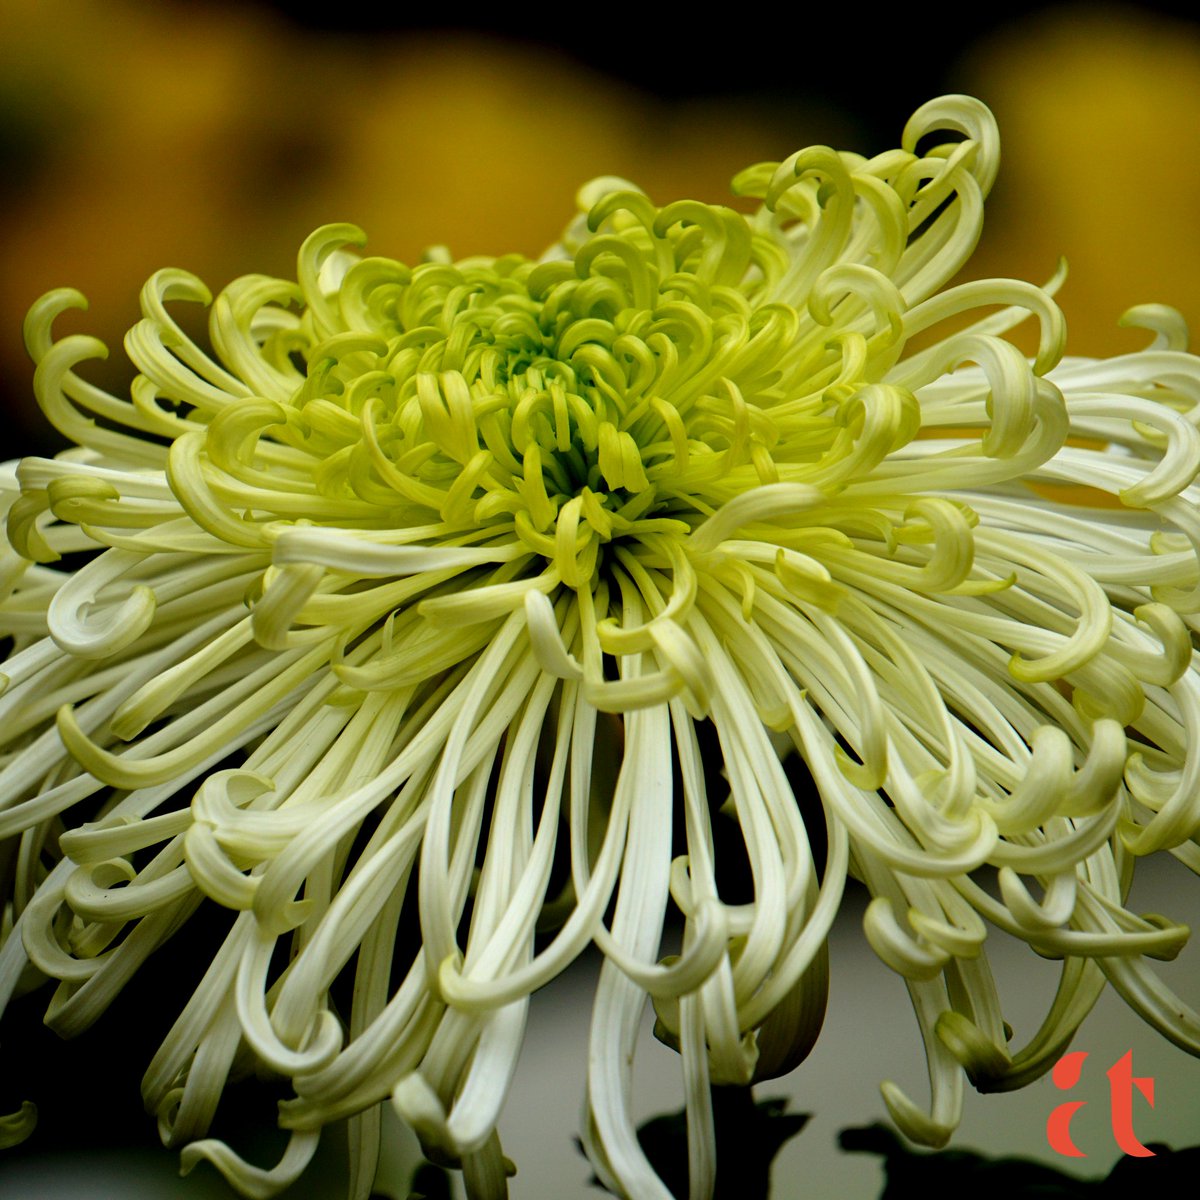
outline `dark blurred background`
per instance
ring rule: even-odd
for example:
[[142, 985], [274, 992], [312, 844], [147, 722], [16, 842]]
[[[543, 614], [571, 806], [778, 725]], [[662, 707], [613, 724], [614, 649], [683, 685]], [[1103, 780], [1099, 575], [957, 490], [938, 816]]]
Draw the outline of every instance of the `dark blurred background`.
[[[734, 170], [816, 141], [870, 153], [896, 144], [906, 116], [922, 101], [949, 90], [983, 97], [1000, 119], [1005, 156], [983, 245], [969, 271], [1045, 280], [1065, 253], [1072, 271], [1064, 296], [1076, 352], [1099, 353], [1139, 343], [1113, 326], [1125, 306], [1162, 300], [1200, 320], [1200, 43], [1195, 4], [957, 6], [952, 22], [904, 5], [867, 11], [845, 5], [793, 5], [769, 20], [749, 6], [727, 5], [716, 18], [676, 5], [501, 8], [485, 23], [467, 11], [451, 20], [436, 6], [386, 6], [183, 0], [5, 0], [0, 7], [0, 398], [11, 417], [3, 457], [51, 446], [32, 403], [19, 326], [30, 303], [50, 286], [76, 285], [91, 299], [92, 311], [62, 325], [99, 334], [116, 352], [145, 278], [159, 266], [186, 266], [216, 288], [247, 271], [291, 274], [298, 243], [325, 221], [352, 220], [368, 230], [371, 251], [410, 260], [434, 242], [460, 254], [541, 251], [570, 216], [575, 188], [598, 173], [635, 179], [660, 203], [684, 195], [722, 201]], [[121, 354], [93, 374], [121, 387]]]
[[[120, 388], [130, 372], [118, 351], [144, 279], [162, 265], [189, 268], [217, 289], [244, 272], [293, 273], [297, 246], [321, 222], [351, 220], [369, 232], [369, 251], [413, 261], [427, 244], [447, 244], [454, 254], [540, 253], [572, 215], [574, 190], [593, 175], [618, 174], [639, 182], [659, 204], [684, 195], [725, 201], [730, 176], [742, 166], [817, 142], [873, 153], [897, 144], [906, 118], [921, 102], [947, 91], [967, 91], [988, 102], [999, 118], [1005, 155], [983, 242], [967, 272], [1046, 280], [1064, 254], [1072, 272], [1062, 295], [1074, 353], [1105, 354], [1140, 345], [1146, 336], [1115, 329], [1126, 307], [1154, 299], [1175, 305], [1200, 328], [1200, 30], [1196, 4], [960, 4], [952, 22], [914, 6], [792, 5], [774, 19], [745, 4], [704, 19], [682, 6], [561, 5], [550, 14], [508, 4], [489, 23], [400, 7], [189, 0], [0, 0], [0, 460], [56, 447], [35, 407], [19, 328], [29, 304], [50, 287], [75, 285], [91, 299], [91, 312], [62, 319], [61, 327], [99, 334], [115, 353], [90, 374]], [[123, 997], [147, 1023], [144, 1053], [98, 1029], [86, 1082], [78, 1076], [78, 1050], [31, 1039], [27, 1054], [45, 1063], [47, 1129], [71, 1130], [49, 1152], [85, 1137], [107, 1144], [115, 1128], [154, 1143], [132, 1084], [171, 1016], [153, 981]], [[872, 1011], [837, 1044], [831, 1031], [806, 1069], [799, 1104], [819, 1112], [803, 1151], [811, 1156], [841, 1121], [868, 1118], [857, 1094], [838, 1118], [825, 1090], [844, 1077], [856, 1036], [884, 1020]], [[1138, 1046], [1140, 1069], [1159, 1076], [1162, 1113], [1188, 1130], [1196, 1076]], [[1036, 1098], [1014, 1097], [1011, 1110], [1027, 1123], [1023, 1153], [1040, 1146], [1042, 1122], [1057, 1098], [1048, 1084]], [[554, 1142], [538, 1125], [545, 1109], [531, 1106], [534, 1145], [551, 1142], [583, 1173], [566, 1132]], [[1108, 1064], [1140, 1032], [1083, 1042]], [[846, 987], [831, 1011], [869, 1002], [885, 985]], [[995, 1107], [971, 1108], [963, 1138], [981, 1140]], [[207, 1168], [188, 1182], [188, 1195], [227, 1194]], [[92, 1113], [53, 1121], [51, 1091]], [[87, 1089], [96, 1087], [113, 1109], [100, 1121]], [[566, 1019], [587, 1010], [583, 1000], [546, 1009]], [[564, 1057], [554, 1040], [537, 1038], [529, 1051]], [[562, 1089], [573, 1122], [580, 1080]], [[889, 978], [886, 1000], [904, 1008], [902, 988]], [[883, 1067], [857, 1081], [872, 1098]], [[524, 1152], [524, 1179], [536, 1176], [538, 1157]], [[48, 997], [28, 998], [30, 1026]], [[197, 941], [179, 951], [194, 970]], [[876, 1167], [861, 1192], [877, 1195]]]

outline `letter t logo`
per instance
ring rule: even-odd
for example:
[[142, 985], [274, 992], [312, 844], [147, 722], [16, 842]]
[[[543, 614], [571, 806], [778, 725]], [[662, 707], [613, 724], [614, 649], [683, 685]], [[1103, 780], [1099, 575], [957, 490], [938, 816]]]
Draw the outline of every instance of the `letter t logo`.
[[1133, 1077], [1132, 1072], [1132, 1050], [1125, 1053], [1106, 1073], [1110, 1084], [1112, 1131], [1119, 1147], [1126, 1155], [1142, 1157], [1154, 1156], [1155, 1152], [1143, 1146], [1134, 1134], [1132, 1121], [1133, 1091], [1135, 1086], [1151, 1107], [1154, 1107], [1154, 1079], [1150, 1077]]

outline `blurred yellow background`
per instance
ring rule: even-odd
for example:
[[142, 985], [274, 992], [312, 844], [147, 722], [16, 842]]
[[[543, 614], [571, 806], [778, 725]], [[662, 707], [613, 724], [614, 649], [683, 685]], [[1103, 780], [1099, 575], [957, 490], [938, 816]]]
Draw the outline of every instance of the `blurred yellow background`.
[[[753, 78], [744, 40], [724, 47], [716, 29], [689, 93], [687, 67], [676, 62], [667, 95], [587, 65], [553, 45], [499, 38], [485, 30], [383, 30], [350, 36], [304, 26], [267, 6], [94, 0], [6, 0], [0, 11], [0, 360], [4, 402], [16, 423], [5, 457], [48, 444], [33, 405], [19, 327], [30, 303], [51, 286], [78, 286], [93, 307], [72, 326], [100, 335], [115, 352], [98, 374], [120, 386], [120, 338], [135, 319], [139, 286], [158, 266], [185, 266], [217, 290], [237, 274], [290, 273], [301, 238], [322, 222], [350, 219], [368, 231], [370, 251], [413, 261], [429, 243], [447, 244], [455, 255], [517, 251], [536, 256], [572, 214], [575, 188], [598, 173], [634, 178], [660, 203], [683, 195], [726, 200], [728, 179], [741, 166], [818, 141], [872, 153], [896, 142], [910, 103], [943, 90], [968, 90], [990, 103], [1000, 120], [1004, 160], [983, 243], [967, 273], [1046, 280], [1063, 254], [1072, 272], [1062, 295], [1074, 353], [1102, 354], [1139, 345], [1145, 336], [1116, 330], [1116, 319], [1131, 304], [1162, 300], [1200, 323], [1200, 38], [1195, 23], [1140, 9], [1047, 8], [960, 42], [947, 30], [929, 32], [940, 66], [924, 88], [897, 44], [895, 75], [845, 55], [848, 82], [832, 99], [781, 84], [778, 52], [760, 84], [731, 96], [709, 86], [724, 61]], [[796, 76], [829, 40], [819, 35], [794, 48]], [[620, 68], [623, 33], [612, 39], [611, 63]]]

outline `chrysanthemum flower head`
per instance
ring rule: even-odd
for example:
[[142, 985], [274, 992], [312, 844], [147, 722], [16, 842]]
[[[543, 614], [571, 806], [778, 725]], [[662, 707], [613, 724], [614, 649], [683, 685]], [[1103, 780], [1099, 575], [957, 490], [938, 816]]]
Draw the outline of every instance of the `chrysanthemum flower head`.
[[[351, 1118], [351, 1195], [368, 1195], [378, 1154], [380, 1102], [390, 1101], [437, 1160], [462, 1166], [472, 1197], [502, 1196], [508, 1169], [495, 1129], [524, 1033], [529, 997], [593, 944], [604, 955], [591, 1024], [585, 1146], [602, 1181], [637, 1200], [667, 1196], [633, 1130], [630, 1061], [647, 997], [683, 1065], [693, 1197], [714, 1185], [711, 1083], [747, 1083], [792, 1069], [814, 1044], [824, 1011], [827, 936], [849, 874], [867, 886], [866, 938], [909, 987], [930, 1066], [929, 1106], [884, 1083], [890, 1113], [910, 1138], [941, 1145], [958, 1122], [964, 1077], [983, 1090], [1020, 1086], [1052, 1067], [1107, 980], [1166, 1037], [1200, 1052], [1200, 1023], [1145, 964], [1178, 951], [1187, 929], [1123, 907], [1137, 858], [1163, 849], [1200, 868], [1200, 678], [1192, 662], [1199, 598], [1200, 367], [1175, 313], [1142, 307], [1128, 318], [1156, 331], [1150, 350], [1103, 362], [1063, 359], [1065, 328], [1048, 289], [1005, 279], [946, 286], [973, 251], [999, 155], [992, 116], [975, 100], [949, 96], [918, 111], [897, 148], [870, 159], [819, 147], [741, 173], [734, 190], [761, 202], [751, 215], [684, 200], [661, 208], [623, 180], [599, 179], [581, 192], [582, 214], [545, 257], [454, 260], [439, 250], [415, 267], [350, 252], [364, 240], [351, 225], [322, 228], [301, 247], [296, 283], [247, 275], [216, 297], [181, 270], [152, 277], [125, 346], [139, 373], [128, 400], [102, 393], [75, 370], [104, 347], [51, 329], [79, 294], [56, 291], [35, 305], [26, 327], [41, 407], [78, 449], [9, 466], [0, 630], [12, 640], [1, 703], [0, 834], [11, 845], [11, 926], [0, 955], [0, 996], [28, 966], [59, 983], [45, 1019], [68, 1037], [90, 1025], [136, 969], [205, 902], [228, 910], [228, 935], [144, 1076], [144, 1098], [186, 1166], [207, 1157], [246, 1195], [269, 1196], [299, 1175], [328, 1122]], [[984, 950], [988, 923], [1063, 961], [1058, 997], [1028, 1046], [1010, 1045]], [[279, 1118], [292, 1140], [277, 1166], [255, 1167], [206, 1134], [228, 1078], [253, 1067], [291, 1081]], [[185, 336], [167, 305], [211, 301], [211, 353]], [[801, 807], [779, 753], [800, 756], [819, 802]], [[1032, 362], [1003, 335], [1028, 317], [1039, 331]], [[730, 894], [722, 863], [746, 863], [747, 893]], [[419, 921], [419, 951], [398, 959], [398, 930]], [[353, 1003], [337, 1007], [329, 989], [349, 972]]]

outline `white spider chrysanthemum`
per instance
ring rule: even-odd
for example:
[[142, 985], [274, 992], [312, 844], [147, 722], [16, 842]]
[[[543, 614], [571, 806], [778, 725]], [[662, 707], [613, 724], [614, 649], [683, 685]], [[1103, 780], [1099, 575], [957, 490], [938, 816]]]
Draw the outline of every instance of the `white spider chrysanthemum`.
[[[1064, 359], [1065, 325], [1047, 290], [1006, 279], [945, 286], [973, 251], [999, 155], [994, 121], [978, 101], [950, 96], [920, 109], [896, 149], [871, 159], [818, 147], [743, 172], [734, 188], [763, 202], [751, 216], [690, 201], [659, 207], [619, 179], [585, 187], [580, 218], [543, 260], [431, 257], [417, 267], [347, 252], [362, 236], [349, 225], [319, 229], [300, 250], [297, 283], [247, 275], [211, 304], [212, 357], [184, 336], [165, 303], [211, 301], [198, 279], [173, 269], [151, 278], [125, 346], [140, 373], [124, 401], [74, 373], [103, 346], [50, 328], [78, 293], [51, 292], [26, 323], [42, 409], [78, 449], [9, 466], [0, 633], [12, 639], [0, 702], [0, 847], [8, 876], [0, 1003], [29, 966], [59, 982], [46, 1021], [67, 1037], [94, 1022], [139, 965], [207, 899], [231, 911], [228, 935], [144, 1076], [144, 1098], [186, 1166], [207, 1157], [247, 1196], [267, 1196], [299, 1176], [327, 1122], [351, 1117], [351, 1196], [368, 1195], [378, 1154], [380, 1103], [389, 1099], [437, 1159], [462, 1165], [471, 1197], [502, 1196], [507, 1185], [496, 1125], [522, 1042], [529, 997], [593, 943], [604, 955], [591, 1024], [585, 1146], [603, 1182], [637, 1200], [669, 1196], [639, 1148], [631, 1112], [631, 1055], [647, 994], [683, 1064], [693, 1198], [714, 1186], [711, 1083], [746, 1083], [788, 1070], [812, 1047], [825, 1006], [825, 943], [849, 873], [870, 890], [865, 936], [909, 987], [930, 1065], [930, 1111], [884, 1083], [890, 1113], [910, 1138], [941, 1145], [958, 1123], [964, 1074], [983, 1089], [1018, 1087], [1052, 1067], [1107, 980], [1141, 1016], [1189, 1052], [1200, 1053], [1200, 1020], [1146, 965], [1178, 951], [1187, 929], [1124, 909], [1136, 859], [1161, 849], [1200, 869], [1200, 676], [1192, 644], [1200, 610], [1200, 370], [1177, 314], [1151, 307], [1127, 315], [1158, 334], [1149, 350], [1103, 361]], [[984, 950], [986, 921], [1063, 960], [1059, 995], [1030, 1044], [1010, 1047]], [[259, 1169], [206, 1133], [228, 1077], [255, 1066], [291, 1081], [279, 1122], [293, 1134], [280, 1164]], [[812, 772], [824, 828], [809, 829], [777, 754], [782, 745]], [[731, 854], [747, 861], [752, 895], [723, 894], [716, 866]], [[1002, 335], [1030, 316], [1041, 331], [1032, 363]], [[976, 322], [912, 352], [912, 336], [978, 309]], [[397, 963], [397, 930], [417, 913], [422, 947]], [[714, 834], [713, 806], [727, 802], [743, 846]], [[669, 914], [682, 916], [680, 954], [659, 959]], [[714, 796], [704, 759], [719, 747], [728, 793]], [[348, 970], [353, 1004], [336, 1012], [330, 985]], [[31, 1126], [29, 1112], [7, 1119], [9, 1141]], [[936, 130], [962, 135], [919, 155]], [[90, 552], [72, 572], [52, 562]]]

